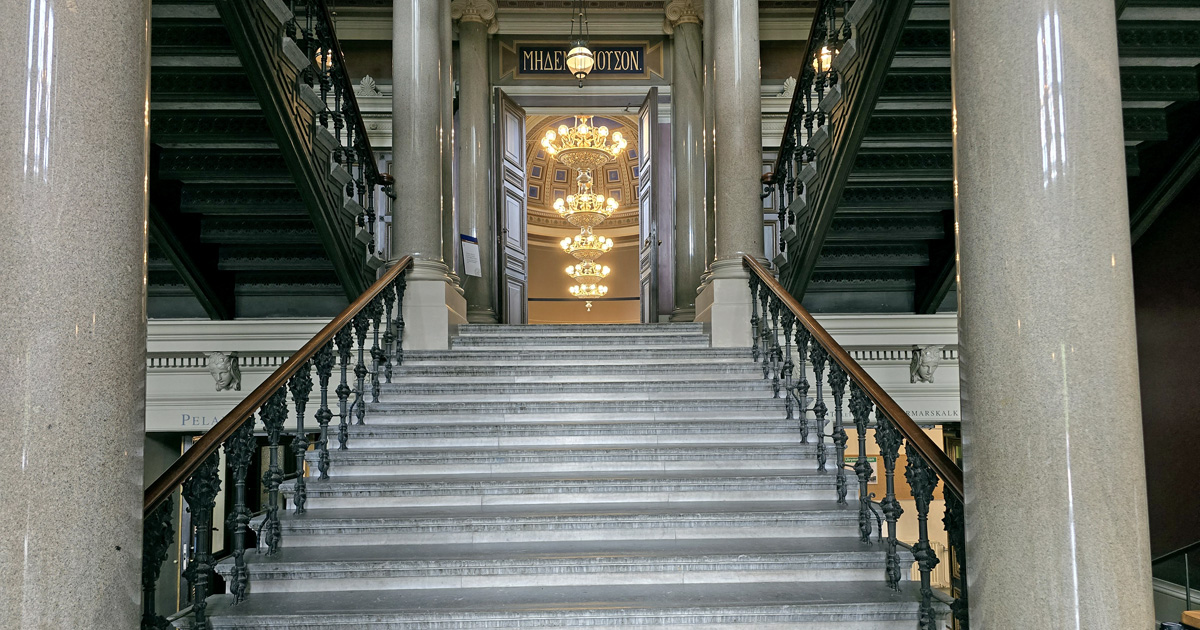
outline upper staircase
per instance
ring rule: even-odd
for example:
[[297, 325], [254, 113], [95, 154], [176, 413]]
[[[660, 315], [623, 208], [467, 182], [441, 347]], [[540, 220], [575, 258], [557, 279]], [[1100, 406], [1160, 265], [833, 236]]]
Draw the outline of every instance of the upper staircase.
[[[236, 606], [228, 594], [210, 596], [207, 613], [214, 629], [648, 627], [909, 630], [918, 626], [918, 585], [905, 579], [895, 591], [880, 580], [886, 560], [883, 546], [860, 543], [856, 487], [845, 505], [836, 502], [834, 465], [818, 472], [816, 436], [803, 437], [797, 420], [785, 420], [784, 405], [747, 349], [713, 349], [700, 324], [592, 326], [463, 326], [449, 351], [407, 352], [375, 403], [367, 403], [368, 422], [349, 425], [344, 451], [330, 435], [330, 479], [318, 479], [319, 452], [310, 450], [304, 514], [280, 513], [283, 545], [277, 554], [245, 553], [251, 595]], [[296, 480], [281, 487], [293, 509]], [[228, 577], [234, 562], [226, 560], [216, 570]]]

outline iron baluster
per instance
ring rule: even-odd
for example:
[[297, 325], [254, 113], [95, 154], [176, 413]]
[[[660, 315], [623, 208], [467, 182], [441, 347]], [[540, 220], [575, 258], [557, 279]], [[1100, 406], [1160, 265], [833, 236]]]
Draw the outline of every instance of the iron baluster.
[[380, 330], [382, 314], [382, 306], [380, 298], [376, 297], [367, 305], [366, 309], [371, 320], [373, 332], [373, 344], [370, 351], [372, 359], [371, 382], [371, 395], [373, 403], [378, 403], [380, 391], [379, 373], [382, 365], [386, 362], [386, 358], [380, 346]]
[[811, 145], [814, 129], [816, 114], [813, 104], [813, 94], [812, 90], [815, 79], [815, 73], [808, 63], [801, 71], [802, 77], [798, 88], [804, 90], [803, 97], [806, 112], [804, 124], [806, 139], [804, 144], [805, 152], [805, 162], [811, 164], [815, 158], [815, 150]]
[[785, 352], [783, 366], [783, 386], [785, 402], [786, 420], [794, 420], [793, 390], [793, 376], [794, 364], [792, 359], [791, 344], [795, 320], [795, 316], [789, 308], [783, 311], [782, 320]]
[[234, 595], [234, 604], [244, 601], [248, 583], [248, 573], [244, 558], [246, 547], [245, 540], [251, 518], [251, 512], [246, 503], [246, 476], [249, 470], [256, 443], [253, 432], [253, 419], [250, 418], [232, 434], [225, 444], [226, 461], [232, 473], [232, 481], [234, 488], [234, 506], [226, 519], [226, 530], [232, 533], [233, 555], [233, 566], [227, 582], [230, 593]]
[[760, 286], [760, 282], [756, 275], [750, 274], [749, 285], [751, 294], [752, 312], [751, 320], [752, 334], [752, 347], [751, 351], [754, 362], [757, 362], [761, 356], [760, 347], [761, 333], [760, 335], [761, 324], [758, 312], [758, 297]]
[[759, 292], [759, 299], [762, 315], [760, 319], [760, 341], [762, 345], [762, 356], [763, 360], [762, 367], [763, 379], [769, 378], [770, 373], [770, 361], [772, 357], [769, 339], [771, 332], [769, 329], [769, 301], [773, 294], [765, 286], [761, 286]]
[[173, 498], [169, 496], [144, 518], [143, 527], [142, 586], [143, 611], [140, 626], [141, 630], [165, 630], [171, 627], [170, 621], [156, 613], [156, 583], [170, 547], [174, 541], [174, 531], [172, 523], [174, 504]]
[[358, 361], [354, 371], [356, 379], [355, 402], [355, 413], [357, 424], [362, 425], [365, 413], [364, 405], [365, 381], [368, 370], [364, 361], [364, 355], [365, 343], [369, 321], [365, 308], [353, 317], [354, 334], [357, 340], [358, 356]]
[[780, 394], [780, 378], [783, 359], [778, 337], [779, 327], [779, 312], [782, 306], [782, 301], [772, 293], [770, 301], [771, 312], [770, 343], [770, 352], [771, 360], [773, 397], [778, 398]]
[[397, 316], [396, 327], [396, 343], [395, 364], [401, 367], [403, 360], [403, 347], [404, 331], [405, 325], [403, 315], [403, 305], [404, 293], [406, 289], [406, 279], [402, 274], [396, 281], [397, 304], [396, 311]]
[[918, 541], [912, 548], [921, 578], [921, 600], [919, 610], [919, 630], [935, 630], [935, 618], [932, 604], [933, 594], [931, 584], [931, 572], [939, 561], [930, 544], [928, 533], [928, 514], [934, 491], [939, 481], [937, 476], [924, 460], [918, 450], [910, 442], [906, 445], [907, 465], [905, 474], [911, 489], [916, 504], [918, 520]]
[[824, 430], [826, 423], [827, 407], [824, 401], [823, 382], [822, 377], [829, 359], [828, 353], [817, 343], [813, 343], [810, 355], [813, 367], [816, 394], [813, 409], [817, 435], [816, 446], [817, 453], [818, 471], [825, 472], [827, 459]]
[[859, 510], [858, 519], [860, 542], [869, 543], [871, 529], [870, 518], [870, 502], [873, 495], [868, 494], [868, 483], [872, 473], [872, 468], [866, 457], [866, 435], [869, 416], [874, 405], [856, 382], [850, 381], [850, 401], [849, 405], [857, 433], [858, 445], [857, 457], [854, 468], [859, 484]]
[[801, 435], [801, 442], [807, 445], [809, 436], [808, 411], [808, 400], [807, 395], [810, 387], [807, 375], [807, 360], [811, 335], [804, 325], [797, 326], [796, 337], [797, 354], [799, 359], [799, 379], [796, 386], [796, 392], [799, 414], [799, 427]]
[[966, 577], [965, 533], [965, 521], [962, 501], [951, 492], [945, 492], [945, 510], [943, 521], [952, 553], [953, 568], [957, 570], [958, 579], [955, 583], [953, 571], [951, 577], [952, 595], [956, 598], [950, 607], [952, 616], [957, 622], [958, 630], [969, 630], [968, 607], [968, 587]]
[[268, 468], [263, 477], [263, 483], [268, 493], [268, 501], [265, 518], [261, 530], [264, 541], [268, 548], [267, 555], [273, 555], [279, 551], [282, 534], [278, 513], [279, 503], [279, 489], [283, 476], [279, 454], [280, 438], [287, 415], [286, 392], [285, 387], [280, 387], [278, 391], [270, 397], [260, 410], [260, 418], [266, 428], [268, 439], [269, 461]]
[[382, 292], [385, 310], [384, 320], [385, 324], [385, 329], [383, 334], [384, 348], [384, 372], [385, 382], [391, 384], [393, 372], [392, 359], [396, 338], [393, 330], [392, 317], [393, 306], [395, 302], [395, 286], [389, 284]]
[[843, 413], [843, 401], [847, 379], [846, 373], [838, 363], [830, 361], [828, 381], [830, 388], [830, 392], [834, 402], [834, 424], [832, 434], [836, 455], [836, 483], [838, 503], [842, 505], [846, 505], [847, 485], [845, 470], [845, 453], [848, 437], [844, 428]]
[[294, 488], [293, 502], [295, 506], [294, 514], [305, 514], [306, 496], [305, 455], [308, 447], [307, 437], [304, 431], [304, 418], [307, 401], [312, 388], [311, 365], [307, 360], [289, 380], [288, 387], [291, 391], [296, 412], [297, 429], [292, 444], [292, 448], [295, 459], [297, 475]]
[[330, 458], [328, 448], [328, 427], [333, 415], [328, 405], [328, 387], [335, 361], [333, 342], [331, 341], [322, 346], [317, 352], [313, 360], [318, 376], [318, 381], [320, 389], [320, 405], [316, 415], [320, 430], [317, 444], [319, 480], [329, 480], [328, 472], [330, 464]]
[[183, 574], [193, 592], [192, 614], [193, 618], [192, 628], [211, 629], [211, 624], [206, 616], [207, 599], [215, 562], [212, 553], [212, 520], [216, 497], [220, 489], [219, 466], [219, 456], [215, 451], [182, 486], [182, 495], [187, 504], [191, 516], [192, 530], [190, 538], [194, 541], [194, 554]]
[[352, 391], [348, 384], [347, 374], [353, 348], [352, 343], [351, 328], [348, 323], [336, 333], [334, 339], [337, 349], [340, 367], [340, 382], [335, 391], [339, 401], [339, 425], [338, 429], [339, 445], [339, 450], [346, 450], [348, 439], [348, 416], [349, 412], [348, 399]]
[[896, 464], [903, 439], [899, 431], [878, 407], [875, 412], [876, 423], [875, 439], [880, 451], [880, 456], [883, 461], [885, 476], [885, 495], [881, 503], [881, 508], [887, 523], [885, 582], [894, 589], [899, 589], [901, 575], [897, 553], [897, 523], [903, 511], [895, 493], [894, 476]]

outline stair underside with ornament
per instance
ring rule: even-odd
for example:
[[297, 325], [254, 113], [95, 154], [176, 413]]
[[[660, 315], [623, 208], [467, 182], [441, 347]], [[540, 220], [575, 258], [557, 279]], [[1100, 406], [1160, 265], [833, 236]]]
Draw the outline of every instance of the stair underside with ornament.
[[[798, 420], [791, 420], [747, 349], [712, 349], [700, 324], [604, 326], [463, 326], [448, 352], [408, 352], [361, 425], [351, 425], [345, 451], [332, 438], [330, 480], [307, 479], [307, 514], [282, 516], [283, 549], [274, 556], [249, 551], [250, 595], [235, 607], [227, 594], [209, 598], [214, 629], [316, 629], [628, 628], [635, 627], [880, 630], [916, 627], [918, 588], [906, 580], [897, 592], [885, 586], [883, 548], [858, 542], [856, 500], [837, 504], [833, 468], [819, 471], [815, 438], [803, 444]], [[294, 481], [282, 489], [291, 498]]]

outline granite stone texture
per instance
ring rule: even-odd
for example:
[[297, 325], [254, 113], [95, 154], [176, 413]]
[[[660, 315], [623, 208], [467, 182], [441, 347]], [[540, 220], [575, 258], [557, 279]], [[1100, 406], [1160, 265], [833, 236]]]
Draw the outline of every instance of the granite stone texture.
[[675, 164], [675, 288], [673, 321], [693, 321], [695, 314], [695, 302], [701, 276], [705, 269], [705, 243], [708, 227], [705, 221], [705, 191], [703, 69], [701, 47], [701, 24], [685, 21], [674, 26], [673, 47], [673, 152]]
[[1144, 462], [1143, 456], [1114, 5], [1100, 0], [951, 2], [959, 274], [959, 303], [968, 562], [972, 628], [983, 630], [1018, 628], [1080, 628], [1118, 630], [1153, 627]]
[[445, 69], [440, 61], [440, 12], [445, 8], [440, 0], [395, 0], [393, 8], [393, 41], [404, 44], [393, 46], [393, 162], [397, 171], [395, 215], [392, 225], [393, 258], [408, 255], [431, 261], [442, 261], [442, 174], [440, 121], [441, 117], [441, 83]]
[[8, 437], [0, 443], [0, 500], [7, 525], [0, 534], [0, 628], [14, 630], [76, 628], [123, 630], [138, 627], [140, 612], [142, 457], [145, 408], [146, 288], [146, 193], [148, 131], [149, 1], [113, 0], [109, 2], [0, 2], [0, 22], [6, 26], [0, 49], [10, 64], [0, 83], [0, 213], [6, 229], [0, 252], [0, 367], [5, 377], [0, 389], [0, 425]]
[[713, 0], [711, 13], [705, 16], [711, 22], [714, 48], [715, 154], [715, 204], [716, 260], [739, 258], [744, 254], [761, 257], [763, 253], [762, 204], [760, 196], [762, 159], [759, 32], [758, 3], [754, 0]]
[[442, 241], [442, 251], [443, 259], [453, 275], [459, 275], [458, 256], [457, 210], [454, 203], [454, 120], [453, 116], [454, 76], [452, 65], [453, 29], [449, 2], [441, 4], [438, 15], [439, 23], [439, 58], [442, 65], [442, 77], [440, 95], [440, 121]]
[[475, 323], [495, 323], [497, 319], [493, 309], [495, 272], [493, 257], [495, 234], [491, 218], [492, 196], [490, 173], [492, 169], [491, 95], [489, 87], [487, 26], [481, 22], [463, 18], [459, 23], [460, 76], [459, 126], [456, 138], [459, 163], [459, 212], [461, 233], [478, 238], [480, 251], [482, 277], [462, 277], [468, 305], [468, 319]]

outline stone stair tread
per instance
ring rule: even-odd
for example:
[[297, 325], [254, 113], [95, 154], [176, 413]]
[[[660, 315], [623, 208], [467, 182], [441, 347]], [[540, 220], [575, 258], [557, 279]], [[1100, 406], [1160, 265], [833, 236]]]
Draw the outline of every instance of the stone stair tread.
[[[335, 563], [340, 565], [397, 562], [477, 562], [553, 560], [603, 558], [636, 558], [653, 559], [692, 556], [705, 557], [751, 555], [787, 555], [820, 558], [854, 556], [858, 559], [884, 559], [884, 547], [880, 545], [864, 545], [855, 537], [813, 537], [809, 538], [756, 538], [704, 540], [685, 539], [606, 541], [479, 543], [424, 544], [420, 545], [351, 545], [335, 547], [309, 547], [283, 548], [274, 556], [250, 553], [244, 556], [248, 565], [285, 567], [294, 564]], [[231, 558], [220, 562], [221, 567], [230, 566]]]
[[475, 485], [532, 484], [540, 482], [620, 482], [624, 481], [657, 482], [728, 480], [780, 481], [785, 480], [833, 482], [834, 472], [820, 472], [814, 469], [758, 469], [751, 471], [731, 469], [668, 471], [588, 472], [569, 473], [553, 472], [539, 473], [535, 472], [500, 474], [490, 473], [467, 473], [438, 475], [432, 478], [428, 475], [363, 475], [348, 477], [332, 477], [327, 480], [307, 479], [307, 489], [309, 493], [340, 488], [410, 484], [442, 484]]
[[797, 514], [836, 513], [857, 518], [857, 506], [840, 505], [834, 500], [810, 500], [806, 501], [782, 501], [653, 502], [630, 504], [596, 504], [588, 505], [566, 504], [504, 505], [487, 504], [466, 506], [350, 508], [309, 508], [305, 514], [281, 513], [281, 520], [284, 524], [323, 521], [374, 521], [382, 523], [388, 521], [424, 519], [486, 518], [492, 517], [507, 518], [517, 517], [530, 518], [577, 516], [664, 516], [704, 514], [759, 514], [788, 513]]
[[[895, 591], [879, 580], [869, 582], [693, 584], [490, 588], [472, 589], [421, 589], [399, 593], [387, 591], [343, 591], [322, 596], [314, 593], [259, 593], [234, 607], [229, 595], [211, 597], [208, 610], [216, 628], [277, 627], [267, 624], [309, 620], [317, 623], [284, 627], [369, 627], [401, 622], [404, 618], [419, 621], [488, 620], [476, 627], [521, 627], [516, 625], [491, 625], [507, 618], [532, 618], [552, 622], [559, 618], [564, 625], [596, 626], [597, 616], [618, 618], [643, 613], [671, 613], [682, 616], [725, 614], [748, 615], [746, 623], [753, 624], [757, 615], [779, 618], [779, 622], [811, 615], [826, 621], [864, 619], [916, 619], [920, 584], [904, 583]], [[681, 618], [679, 624], [697, 627], [696, 623]], [[244, 626], [252, 618], [261, 625]]]

